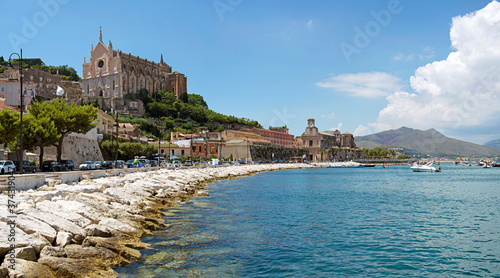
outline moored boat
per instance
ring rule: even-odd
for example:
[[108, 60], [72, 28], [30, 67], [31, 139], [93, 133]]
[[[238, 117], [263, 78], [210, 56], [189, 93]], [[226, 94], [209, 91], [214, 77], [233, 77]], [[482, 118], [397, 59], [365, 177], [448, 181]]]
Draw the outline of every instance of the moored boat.
[[417, 172], [441, 172], [441, 167], [437, 168], [432, 166], [433, 164], [433, 162], [428, 162], [428, 163], [424, 165], [419, 165], [416, 161], [415, 164], [411, 167], [412, 171]]

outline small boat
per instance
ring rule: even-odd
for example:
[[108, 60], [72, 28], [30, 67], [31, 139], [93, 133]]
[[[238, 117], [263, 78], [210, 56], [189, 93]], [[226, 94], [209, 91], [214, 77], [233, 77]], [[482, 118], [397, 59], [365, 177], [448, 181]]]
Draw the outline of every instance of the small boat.
[[375, 164], [362, 164], [363, 167], [375, 167]]
[[415, 172], [441, 172], [441, 167], [437, 168], [432, 166], [433, 164], [433, 162], [428, 162], [428, 163], [424, 165], [419, 165], [416, 161], [415, 164], [410, 168]]
[[492, 166], [492, 165], [488, 163], [484, 163], [483, 168], [491, 168]]
[[384, 165], [383, 168], [389, 168], [389, 166], [388, 165]]

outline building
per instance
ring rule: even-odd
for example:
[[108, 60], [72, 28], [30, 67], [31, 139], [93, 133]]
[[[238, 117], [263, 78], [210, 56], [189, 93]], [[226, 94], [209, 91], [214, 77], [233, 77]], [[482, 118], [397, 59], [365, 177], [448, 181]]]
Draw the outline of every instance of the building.
[[332, 134], [324, 132], [319, 132], [317, 127], [315, 125], [315, 119], [311, 118], [308, 121], [308, 125], [301, 137], [302, 147], [308, 151], [308, 155], [307, 159], [313, 161], [335, 159], [339, 159], [344, 160], [360, 158], [361, 154], [359, 154], [360, 149], [357, 149], [354, 141], [354, 137], [352, 134], [348, 133], [341, 134], [340, 131], [336, 130]]
[[138, 140], [139, 134], [139, 126], [137, 125], [133, 125], [129, 123], [118, 123], [118, 133], [120, 138], [127, 139], [134, 137]]
[[[36, 94], [40, 94], [44, 99], [55, 99], [56, 97], [57, 86], [60, 86], [64, 91], [63, 97], [70, 101], [80, 101], [82, 96], [82, 91], [80, 87], [80, 82], [63, 80], [63, 76], [58, 73], [54, 74], [35, 68], [23, 68], [23, 80], [24, 86], [30, 86]], [[14, 68], [10, 68], [5, 71], [4, 74], [9, 80], [15, 80], [19, 83], [19, 69], [16, 65]]]
[[[245, 132], [252, 133], [259, 135], [261, 139], [266, 140], [270, 142], [272, 146], [283, 147], [294, 147], [295, 143], [294, 135], [288, 134], [288, 129], [285, 125], [284, 127], [272, 128], [275, 130], [268, 130], [256, 128], [248, 129], [242, 129], [241, 132]], [[287, 132], [281, 132], [285, 130]], [[281, 131], [274, 131], [279, 130]]]
[[120, 114], [133, 114], [137, 111], [129, 111], [130, 109], [134, 110], [135, 101], [124, 100], [125, 95], [131, 93], [137, 93], [143, 89], [147, 90], [150, 96], [159, 89], [175, 92], [174, 93], [177, 98], [182, 94], [187, 92], [187, 79], [185, 75], [181, 73], [172, 71], [172, 67], [165, 63], [162, 54], [159, 63], [128, 54], [124, 53], [119, 50], [115, 50], [110, 40], [107, 46], [103, 43], [101, 30], [99, 38], [99, 41], [95, 47], [91, 47], [90, 57], [89, 62], [84, 57], [82, 82], [83, 98], [91, 102], [97, 99], [100, 106], [103, 110], [116, 111]]
[[113, 132], [116, 132], [114, 128], [114, 122], [115, 124], [114, 118], [110, 115], [109, 115], [100, 109], [98, 109], [97, 124], [96, 129], [97, 127], [97, 134], [104, 135], [112, 136]]
[[[21, 92], [20, 85], [19, 81], [3, 79], [0, 79], [0, 97], [4, 98], [4, 106], [15, 106], [17, 107], [21, 105]], [[35, 94], [34, 86], [32, 85], [23, 84], [24, 98], [24, 111], [27, 111], [27, 107], [35, 97], [36, 93]]]

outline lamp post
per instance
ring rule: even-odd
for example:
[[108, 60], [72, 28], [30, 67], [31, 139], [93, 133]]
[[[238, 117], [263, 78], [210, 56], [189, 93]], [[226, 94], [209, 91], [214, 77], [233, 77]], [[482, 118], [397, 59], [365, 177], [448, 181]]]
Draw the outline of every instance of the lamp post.
[[7, 67], [14, 68], [11, 63], [11, 57], [16, 54], [19, 58], [19, 63], [20, 85], [20, 102], [21, 106], [20, 119], [20, 154], [21, 158], [19, 162], [19, 174], [23, 174], [23, 163], [24, 159], [23, 154], [23, 132], [22, 128], [23, 122], [23, 108], [24, 104], [23, 89], [23, 84], [22, 77], [23, 79], [22, 66], [22, 47], [20, 50], [20, 54], [16, 53], [12, 53], [9, 57], [9, 62], [7, 66]]

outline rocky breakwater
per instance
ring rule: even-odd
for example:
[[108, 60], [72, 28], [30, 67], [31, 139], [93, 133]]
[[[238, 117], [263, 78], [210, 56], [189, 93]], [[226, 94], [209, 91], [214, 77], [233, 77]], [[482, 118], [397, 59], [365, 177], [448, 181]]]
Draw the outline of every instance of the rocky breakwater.
[[271, 164], [269, 165], [253, 165], [175, 170], [164, 169], [148, 172], [130, 174], [119, 177], [110, 177], [95, 179], [86, 179], [76, 184], [49, 184], [38, 189], [16, 193], [17, 213], [14, 219], [7, 217], [11, 213], [7, 210], [8, 196], [4, 194], [0, 195], [0, 260], [0, 277], [113, 277], [117, 276], [111, 267], [125, 265], [141, 258], [140, 249], [150, 247], [140, 240], [141, 236], [164, 227], [169, 223], [164, 223], [162, 209], [173, 206], [189, 198], [198, 191], [199, 196], [207, 195], [200, 190], [208, 183], [217, 180], [249, 175], [256, 172], [313, 167], [305, 164]]

